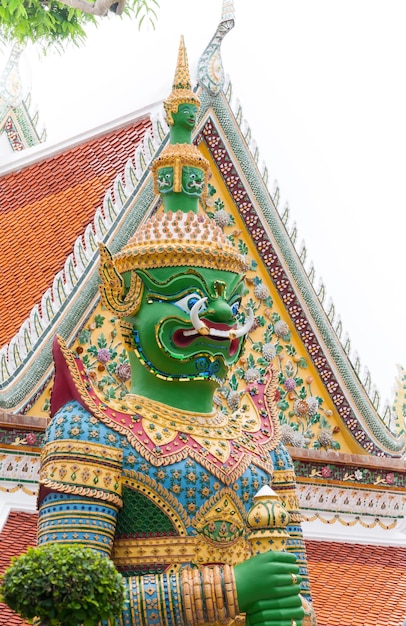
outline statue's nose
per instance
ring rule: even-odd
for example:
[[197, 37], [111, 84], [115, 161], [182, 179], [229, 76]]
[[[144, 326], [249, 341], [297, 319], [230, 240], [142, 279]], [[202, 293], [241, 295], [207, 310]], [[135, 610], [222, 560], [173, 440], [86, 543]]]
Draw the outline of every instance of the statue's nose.
[[222, 323], [234, 323], [234, 318], [232, 310], [228, 303], [222, 298], [218, 298], [210, 303], [206, 314], [211, 316], [213, 320]]

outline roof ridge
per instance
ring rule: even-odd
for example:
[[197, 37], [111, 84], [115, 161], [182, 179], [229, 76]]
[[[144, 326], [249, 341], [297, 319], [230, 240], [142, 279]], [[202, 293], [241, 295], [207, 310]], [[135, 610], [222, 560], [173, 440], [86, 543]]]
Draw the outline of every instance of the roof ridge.
[[[17, 152], [11, 155], [7, 154], [7, 163], [0, 164], [0, 176], [4, 176], [13, 172], [19, 171], [36, 163], [53, 157], [69, 149], [110, 132], [118, 129], [143, 118], [147, 117], [152, 118], [156, 116], [162, 105], [162, 101], [157, 101], [152, 104], [122, 116], [113, 120], [99, 125], [89, 130], [80, 133], [72, 137], [52, 143], [45, 142], [28, 148], [21, 152]], [[26, 100], [26, 106], [30, 106], [30, 100], [28, 100], [28, 105]]]

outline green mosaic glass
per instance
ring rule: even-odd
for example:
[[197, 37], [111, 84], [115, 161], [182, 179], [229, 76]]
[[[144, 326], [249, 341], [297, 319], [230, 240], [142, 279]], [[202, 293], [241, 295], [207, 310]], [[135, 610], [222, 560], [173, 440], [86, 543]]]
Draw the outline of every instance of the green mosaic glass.
[[117, 522], [116, 533], [117, 537], [139, 536], [140, 537], [151, 536], [174, 535], [178, 534], [172, 521], [162, 509], [148, 497], [132, 488], [123, 487], [123, 506], [119, 513]]

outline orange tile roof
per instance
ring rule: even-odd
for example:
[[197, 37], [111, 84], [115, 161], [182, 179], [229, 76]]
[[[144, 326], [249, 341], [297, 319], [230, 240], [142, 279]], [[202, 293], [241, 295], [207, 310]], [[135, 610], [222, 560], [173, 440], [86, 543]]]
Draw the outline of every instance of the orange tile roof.
[[[0, 573], [3, 573], [8, 566], [10, 562], [11, 557], [25, 552], [27, 548], [36, 545], [37, 523], [38, 515], [20, 512], [11, 512], [5, 525], [0, 535]], [[23, 620], [4, 604], [0, 602], [0, 626], [18, 626], [25, 625], [28, 623]]]
[[[399, 547], [350, 544], [312, 540], [306, 542], [310, 580], [314, 606], [319, 626], [403, 626], [406, 619], [406, 548]], [[36, 533], [37, 515], [18, 512], [12, 512], [0, 536], [0, 573], [6, 569], [12, 555], [17, 555], [25, 551], [27, 547], [36, 544]], [[25, 623], [4, 605], [0, 604], [0, 626], [20, 626]]]
[[314, 606], [319, 626], [403, 626], [406, 619], [406, 548], [401, 547], [347, 544], [337, 542], [307, 541], [306, 545], [309, 567], [309, 574]]
[[44, 292], [51, 286], [55, 274], [62, 269], [68, 255], [72, 252], [74, 243], [92, 220], [96, 210], [102, 204], [105, 193], [111, 186], [118, 173], [123, 173], [127, 160], [134, 155], [134, 151], [151, 125], [149, 117], [87, 141], [37, 163], [6, 175], [0, 178], [0, 289], [2, 310], [7, 311], [0, 326], [0, 347], [9, 342], [19, 329], [35, 304], [39, 303]]

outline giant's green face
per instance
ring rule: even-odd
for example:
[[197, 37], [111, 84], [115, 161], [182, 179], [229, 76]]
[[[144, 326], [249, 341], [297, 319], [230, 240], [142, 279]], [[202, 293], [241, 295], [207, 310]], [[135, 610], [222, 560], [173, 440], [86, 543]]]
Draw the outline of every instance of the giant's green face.
[[[246, 335], [239, 336], [237, 317], [244, 288], [243, 277], [231, 272], [208, 269], [180, 267], [182, 268], [162, 268], [138, 272], [144, 282], [144, 291], [141, 305], [136, 315], [126, 318], [132, 325], [134, 330], [135, 352], [144, 366], [159, 377], [167, 379], [188, 380], [211, 379], [220, 383], [224, 381], [229, 366], [238, 359]], [[194, 314], [192, 323], [191, 312], [195, 304]]]

